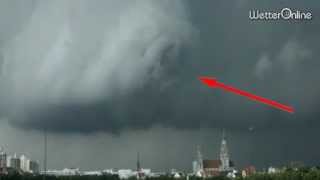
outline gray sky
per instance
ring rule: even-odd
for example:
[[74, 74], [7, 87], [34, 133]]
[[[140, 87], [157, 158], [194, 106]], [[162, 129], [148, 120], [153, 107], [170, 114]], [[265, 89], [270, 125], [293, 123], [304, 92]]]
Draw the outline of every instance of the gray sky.
[[[320, 87], [319, 83], [320, 67], [319, 55], [320, 5], [319, 1], [282, 1], [254, 2], [245, 0], [235, 1], [143, 1], [91, 1], [87, 0], [71, 1], [16, 1], [2, 0], [0, 4], [0, 115], [1, 119], [0, 144], [10, 152], [24, 153], [36, 159], [42, 160], [42, 129], [49, 129], [49, 168], [77, 167], [88, 169], [117, 167], [134, 168], [138, 150], [142, 155], [142, 166], [165, 170], [172, 168], [190, 169], [197, 145], [201, 144], [205, 158], [217, 158], [222, 128], [227, 130], [231, 156], [239, 167], [252, 164], [260, 167], [271, 165], [282, 165], [291, 161], [302, 161], [309, 165], [316, 165], [320, 146], [317, 142], [319, 124]], [[202, 75], [213, 76], [226, 83], [274, 100], [291, 105], [296, 109], [296, 113], [290, 114], [217, 90], [210, 89], [202, 85], [197, 78]], [[251, 21], [248, 17], [250, 10], [278, 11], [285, 7], [312, 12], [313, 18], [308, 21]]]

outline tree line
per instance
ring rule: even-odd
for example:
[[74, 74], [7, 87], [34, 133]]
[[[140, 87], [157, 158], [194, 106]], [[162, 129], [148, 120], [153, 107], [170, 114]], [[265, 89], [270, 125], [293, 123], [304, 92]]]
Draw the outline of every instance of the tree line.
[[[237, 176], [234, 180], [320, 180], [320, 168], [315, 167], [311, 168], [301, 167], [303, 168], [287, 168], [275, 173], [258, 172], [252, 175], [245, 177]], [[78, 176], [45, 176], [45, 180], [120, 180], [117, 175], [103, 175], [99, 176], [95, 175], [86, 176], [80, 175]], [[17, 173], [18, 174], [2, 175], [0, 176], [0, 180], [44, 180], [44, 178], [42, 175], [36, 175], [26, 174], [22, 175]], [[169, 176], [151, 177], [147, 177], [143, 180], [201, 180], [204, 178], [192, 177], [193, 176], [186, 177], [182, 177], [178, 179], [168, 175]], [[231, 179], [224, 176], [218, 176], [216, 177], [206, 178], [206, 180], [233, 180]], [[135, 180], [138, 178], [132, 177], [127, 180]]]

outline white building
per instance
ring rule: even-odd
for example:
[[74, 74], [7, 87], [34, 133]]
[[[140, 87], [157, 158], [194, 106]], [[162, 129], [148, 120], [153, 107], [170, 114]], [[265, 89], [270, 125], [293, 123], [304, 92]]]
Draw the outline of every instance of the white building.
[[202, 154], [201, 153], [200, 146], [198, 146], [197, 149], [197, 158], [196, 160], [192, 162], [193, 172], [193, 174], [199, 177], [202, 177], [204, 175], [203, 164]]
[[149, 176], [151, 173], [151, 169], [146, 169], [142, 168], [141, 171], [145, 176]]
[[11, 167], [11, 160], [12, 156], [8, 155], [7, 158], [6, 162], [7, 161], [6, 165], [8, 166], [6, 167]]
[[25, 155], [21, 155], [20, 158], [20, 169], [25, 172], [30, 172], [30, 159], [28, 159]]
[[[80, 175], [80, 170], [78, 168], [74, 168], [68, 169], [70, 168], [66, 168], [62, 170], [49, 170], [45, 173], [48, 175], [61, 176], [69, 176]], [[44, 173], [43, 171], [42, 173]]]
[[279, 170], [271, 166], [271, 167], [268, 168], [268, 173], [271, 174], [279, 172]]
[[101, 171], [105, 174], [109, 174], [114, 175], [112, 174], [117, 174], [117, 172], [116, 172], [112, 169], [106, 169]]
[[20, 165], [21, 161], [20, 163], [20, 158], [16, 156], [18, 155], [14, 154], [14, 156], [8, 156], [7, 161], [7, 167], [10, 167], [16, 169], [20, 169]]
[[239, 172], [237, 170], [233, 170], [229, 172], [228, 171], [227, 177], [230, 178], [236, 178], [236, 174]]
[[181, 175], [177, 172], [172, 176], [176, 179], [182, 178], [181, 177]]
[[99, 176], [103, 174], [102, 171], [84, 171], [80, 174], [82, 175], [91, 176]]
[[122, 169], [118, 170], [118, 175], [120, 179], [127, 179], [131, 177], [136, 176], [136, 172], [135, 172], [130, 169]]

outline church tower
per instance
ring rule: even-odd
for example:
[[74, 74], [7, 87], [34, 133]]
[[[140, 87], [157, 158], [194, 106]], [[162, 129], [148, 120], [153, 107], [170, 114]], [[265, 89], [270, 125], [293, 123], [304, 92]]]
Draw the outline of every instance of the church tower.
[[198, 171], [200, 171], [200, 173], [203, 173], [203, 161], [201, 151], [200, 146], [197, 146], [197, 161], [198, 165], [197, 163], [198, 167]]
[[197, 153], [195, 161], [194, 160], [192, 164], [193, 166], [193, 171], [194, 175], [196, 175], [198, 177], [204, 177], [203, 161], [201, 152], [200, 147], [201, 146], [197, 146]]
[[221, 145], [220, 150], [220, 157], [221, 165], [220, 167], [221, 171], [226, 171], [230, 170], [230, 160], [228, 152], [227, 143], [225, 135], [225, 130], [223, 129]]

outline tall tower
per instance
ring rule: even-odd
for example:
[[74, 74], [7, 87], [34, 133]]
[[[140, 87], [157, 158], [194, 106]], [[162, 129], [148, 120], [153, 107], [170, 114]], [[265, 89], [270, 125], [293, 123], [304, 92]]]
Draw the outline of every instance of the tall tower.
[[138, 151], [137, 156], [137, 162], [136, 167], [137, 165], [136, 169], [137, 167], [137, 179], [139, 179], [143, 178], [144, 175], [141, 168], [140, 161], [140, 155]]
[[223, 129], [222, 135], [222, 139], [221, 143], [220, 152], [221, 170], [222, 171], [228, 171], [230, 168], [230, 163], [229, 165], [230, 160], [228, 152], [227, 143], [225, 135], [225, 130]]
[[45, 126], [44, 131], [44, 153], [43, 168], [43, 172], [44, 170], [43, 175], [43, 180], [46, 180], [47, 172], [47, 129]]
[[201, 172], [203, 169], [203, 161], [200, 147], [198, 144], [197, 149], [197, 158], [198, 168]]
[[199, 144], [197, 147], [197, 160], [195, 161], [196, 163], [196, 169], [195, 167], [196, 173], [195, 171], [196, 175], [196, 176], [201, 177], [205, 176], [204, 175], [203, 162], [203, 160], [201, 150]]

